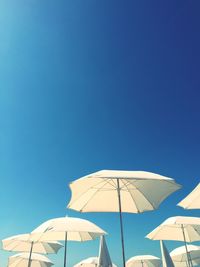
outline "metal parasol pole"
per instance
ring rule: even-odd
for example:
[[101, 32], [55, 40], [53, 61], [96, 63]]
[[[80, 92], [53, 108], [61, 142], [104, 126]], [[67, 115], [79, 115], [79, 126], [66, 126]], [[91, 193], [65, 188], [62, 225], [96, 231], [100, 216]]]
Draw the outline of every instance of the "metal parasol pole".
[[188, 266], [190, 267], [191, 266], [192, 267], [192, 265], [189, 258], [189, 252], [188, 252], [186, 240], [184, 228], [183, 224], [181, 224], [182, 231], [184, 240], [185, 247], [187, 256]]
[[192, 259], [189, 251], [188, 253], [190, 261], [191, 267], [193, 267]]
[[123, 228], [122, 214], [121, 207], [121, 199], [120, 192], [119, 179], [117, 179], [117, 188], [118, 196], [119, 208], [120, 222], [121, 238], [122, 249], [123, 263], [123, 267], [125, 267], [125, 256], [124, 243]]
[[31, 247], [29, 257], [28, 263], [28, 267], [31, 267], [31, 257], [34, 243], [32, 240], [31, 245]]
[[66, 263], [67, 259], [66, 261], [67, 255], [67, 232], [65, 232], [65, 245], [64, 258], [64, 267], [66, 267]]

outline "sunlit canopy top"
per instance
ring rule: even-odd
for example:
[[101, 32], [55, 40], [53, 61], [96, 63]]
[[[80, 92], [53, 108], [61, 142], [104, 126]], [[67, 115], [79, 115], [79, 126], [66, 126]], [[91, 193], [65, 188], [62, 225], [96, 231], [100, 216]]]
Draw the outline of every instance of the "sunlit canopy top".
[[182, 207], [186, 209], [200, 209], [200, 182], [191, 193], [187, 196], [180, 202], [177, 205]]

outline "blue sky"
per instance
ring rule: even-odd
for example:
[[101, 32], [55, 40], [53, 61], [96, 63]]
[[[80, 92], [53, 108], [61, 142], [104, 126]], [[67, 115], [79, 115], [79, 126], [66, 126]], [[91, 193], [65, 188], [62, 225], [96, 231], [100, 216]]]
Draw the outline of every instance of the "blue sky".
[[[116, 264], [121, 265], [118, 214], [81, 214], [65, 209], [71, 195], [67, 183], [86, 174], [103, 169], [145, 170], [162, 174], [173, 178], [184, 187], [168, 198], [157, 211], [143, 214], [124, 214], [126, 258], [139, 254], [153, 254], [159, 256], [159, 243], [143, 239], [145, 235], [168, 217], [178, 215], [199, 216], [199, 211], [185, 211], [175, 205], [194, 188], [199, 181], [200, 142], [199, 105], [200, 97], [199, 86], [200, 42], [199, 31], [200, 21], [199, 12], [200, 4], [199, 0], [187, 1], [158, 1], [78, 0], [41, 1], [37, 0], [1, 0], [0, 5], [0, 174], [1, 179], [0, 194], [1, 207], [0, 226], [0, 239], [16, 234], [29, 232], [47, 219], [69, 215], [88, 219], [96, 223], [109, 233], [107, 240], [112, 259]], [[69, 267], [83, 258], [98, 255], [98, 241], [82, 244], [70, 242], [69, 247]], [[0, 261], [5, 267], [9, 253], [0, 251]], [[57, 266], [62, 266], [62, 250], [57, 257], [52, 257]], [[169, 248], [176, 247], [176, 242], [166, 242]]]

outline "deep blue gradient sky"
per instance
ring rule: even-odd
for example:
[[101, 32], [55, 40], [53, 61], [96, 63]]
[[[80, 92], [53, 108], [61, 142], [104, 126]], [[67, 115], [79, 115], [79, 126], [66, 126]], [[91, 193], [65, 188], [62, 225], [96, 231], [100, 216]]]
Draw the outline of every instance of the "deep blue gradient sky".
[[[1, 0], [0, 5], [0, 175], [1, 180], [0, 193], [0, 239], [17, 234], [29, 232], [46, 220], [67, 215], [90, 219], [108, 232], [107, 242], [113, 261], [121, 266], [118, 214], [81, 214], [65, 209], [70, 197], [69, 182], [89, 173], [103, 169], [145, 170], [162, 174], [173, 178], [184, 187], [168, 198], [157, 211], [143, 214], [124, 214], [126, 258], [139, 254], [153, 254], [159, 256], [159, 243], [144, 239], [145, 235], [169, 216], [180, 215], [199, 216], [199, 211], [185, 211], [175, 205], [199, 183], [200, 122], [200, 90], [200, 33], [199, 0], [188, 1], [180, 0], [157, 1], [79, 0], [43, 0]], [[70, 242], [69, 247], [69, 267], [83, 258], [98, 255], [98, 241], [83, 244]], [[6, 266], [8, 253], [0, 251], [0, 265]], [[63, 250], [54, 259], [56, 266], [62, 266]], [[175, 247], [175, 242], [166, 242], [170, 249]]]

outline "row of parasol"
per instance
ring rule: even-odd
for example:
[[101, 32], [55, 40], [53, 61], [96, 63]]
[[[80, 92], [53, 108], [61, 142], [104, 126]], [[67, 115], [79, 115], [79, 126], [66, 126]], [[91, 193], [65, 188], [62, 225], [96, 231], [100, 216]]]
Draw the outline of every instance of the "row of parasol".
[[[132, 257], [126, 261], [126, 267], [160, 267], [162, 262], [164, 266], [185, 267], [189, 266], [187, 264], [187, 257], [186, 253], [185, 246], [182, 246], [175, 249], [169, 254], [169, 253], [165, 246], [163, 242], [161, 240], [161, 251], [163, 255], [162, 259], [164, 256], [164, 260], [152, 255], [140, 255]], [[86, 259], [85, 259], [73, 266], [76, 267], [89, 267], [106, 266], [110, 266], [115, 267], [117, 266], [110, 261], [110, 264], [104, 265], [99, 264], [99, 258], [102, 256], [98, 257], [90, 257]], [[195, 266], [200, 265], [200, 248], [199, 246], [191, 245], [187, 245], [189, 254], [190, 252], [190, 256], [193, 266]], [[166, 257], [170, 257], [171, 261], [170, 262], [168, 258]]]
[[[71, 199], [68, 205], [68, 208], [82, 212], [119, 212], [121, 238], [123, 267], [127, 266], [126, 265], [124, 243], [122, 212], [135, 213], [140, 213], [157, 209], [163, 200], [182, 187], [172, 179], [155, 173], [139, 171], [119, 171], [103, 170], [78, 179], [70, 184], [70, 188], [72, 193]], [[35, 245], [43, 242], [50, 243], [50, 242], [65, 241], [64, 258], [64, 267], [66, 267], [67, 259], [67, 244], [69, 240], [80, 241], [92, 240], [107, 233], [96, 225], [91, 222], [77, 218], [65, 218], [58, 218], [50, 220], [44, 223], [29, 234], [25, 243], [29, 243], [29, 248], [28, 267], [33, 267], [32, 253], [36, 253]], [[159, 240], [177, 240], [184, 241], [188, 259], [188, 267], [192, 266], [190, 261], [186, 242], [200, 241], [200, 219], [192, 217], [182, 217], [178, 217], [170, 218], [164, 225], [170, 224], [170, 228], [172, 239], [170, 239], [165, 227], [161, 226], [148, 235], [149, 238]], [[11, 251], [25, 251], [17, 249], [14, 245], [14, 249], [8, 249]], [[194, 204], [198, 206], [200, 201], [195, 198]], [[188, 230], [193, 231], [190, 236]], [[110, 265], [98, 265], [107, 267]], [[49, 265], [40, 265], [44, 267]]]

